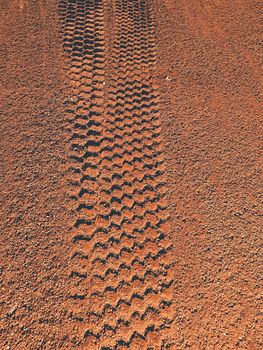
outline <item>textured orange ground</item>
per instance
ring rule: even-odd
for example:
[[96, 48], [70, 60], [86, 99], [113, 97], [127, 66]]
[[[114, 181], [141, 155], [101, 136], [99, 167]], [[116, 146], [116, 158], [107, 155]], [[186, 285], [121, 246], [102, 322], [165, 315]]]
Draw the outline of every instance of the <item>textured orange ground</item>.
[[84, 0], [31, 1], [13, 0], [0, 2], [2, 107], [0, 144], [1, 158], [0, 315], [0, 348], [8, 350], [65, 349], [101, 350], [130, 349], [154, 350], [175, 349], [247, 349], [257, 350], [262, 348], [260, 316], [260, 233], [263, 229], [260, 219], [261, 141], [262, 50], [260, 45], [262, 9], [258, 1]]
[[64, 107], [62, 97], [63, 78], [58, 37], [56, 33], [57, 23], [55, 19], [57, 8], [40, 1], [1, 1], [1, 93], [1, 130], [0, 151], [1, 155], [0, 216], [0, 349], [6, 350], [57, 349], [63, 348], [61, 330], [66, 326], [65, 310], [61, 307], [66, 295], [66, 285], [67, 275], [65, 255], [68, 248], [64, 241], [64, 237], [69, 230], [64, 193], [61, 184], [61, 167], [65, 159], [65, 146], [62, 128], [64, 121]]
[[262, 83], [262, 49], [259, 42], [262, 37], [262, 6], [256, 1], [167, 1], [156, 1], [157, 35], [159, 56], [157, 78], [162, 87], [162, 120], [165, 137], [167, 167], [169, 176], [169, 198], [172, 222], [174, 228], [175, 271], [176, 349], [262, 349], [260, 309], [260, 249], [262, 229], [262, 194], [260, 186], [262, 182]]

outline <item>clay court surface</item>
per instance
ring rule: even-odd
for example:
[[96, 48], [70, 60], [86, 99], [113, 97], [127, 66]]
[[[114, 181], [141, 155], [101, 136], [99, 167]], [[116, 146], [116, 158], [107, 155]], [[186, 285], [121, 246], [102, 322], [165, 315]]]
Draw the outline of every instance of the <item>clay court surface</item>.
[[260, 294], [262, 290], [261, 278], [262, 191], [262, 27], [263, 7], [260, 1], [246, 0], [188, 0], [0, 0], [1, 49], [0, 53], [1, 69], [0, 178], [0, 350], [74, 349], [89, 350], [164, 350], [168, 349], [219, 350], [259, 350], [263, 348]]

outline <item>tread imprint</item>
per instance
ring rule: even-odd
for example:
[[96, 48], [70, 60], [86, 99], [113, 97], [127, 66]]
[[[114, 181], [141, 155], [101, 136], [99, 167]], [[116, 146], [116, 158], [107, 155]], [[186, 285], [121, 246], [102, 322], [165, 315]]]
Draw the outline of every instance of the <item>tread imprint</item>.
[[[153, 18], [149, 1], [113, 0], [112, 38], [109, 49], [106, 44], [105, 33], [105, 2], [100, 0], [59, 0], [60, 23], [64, 49], [68, 60], [68, 75], [72, 96], [66, 104], [70, 150], [67, 172], [68, 196], [73, 215], [71, 240], [72, 250], [69, 275], [70, 281], [69, 302], [71, 310], [71, 316], [80, 332], [80, 339], [75, 342], [87, 349], [113, 350], [118, 349], [173, 349], [171, 330], [173, 322], [173, 249], [169, 236], [169, 220], [165, 198], [165, 183], [158, 93], [151, 76], [155, 66], [155, 39]], [[110, 82], [105, 84], [106, 70], [110, 68]], [[110, 50], [110, 62], [106, 62], [106, 50]]]

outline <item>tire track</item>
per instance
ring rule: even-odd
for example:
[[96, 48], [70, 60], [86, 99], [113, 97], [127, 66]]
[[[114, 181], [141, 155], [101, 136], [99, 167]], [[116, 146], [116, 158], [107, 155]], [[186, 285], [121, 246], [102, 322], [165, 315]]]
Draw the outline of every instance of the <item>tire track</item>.
[[[59, 0], [59, 7], [64, 48], [68, 58], [69, 79], [72, 89], [72, 96], [67, 107], [70, 147], [68, 177], [70, 205], [74, 213], [71, 244], [72, 250], [70, 273], [71, 286], [69, 296], [71, 315], [80, 337], [75, 343], [84, 345], [84, 349], [172, 349], [173, 306], [172, 245], [169, 238], [169, 223], [165, 200], [165, 184], [160, 129], [157, 88], [152, 81], [151, 74], [155, 64], [154, 26], [149, 1], [116, 0], [109, 3], [99, 0]], [[111, 5], [113, 17], [106, 21], [105, 9]], [[112, 34], [108, 42], [105, 34], [106, 30]]]

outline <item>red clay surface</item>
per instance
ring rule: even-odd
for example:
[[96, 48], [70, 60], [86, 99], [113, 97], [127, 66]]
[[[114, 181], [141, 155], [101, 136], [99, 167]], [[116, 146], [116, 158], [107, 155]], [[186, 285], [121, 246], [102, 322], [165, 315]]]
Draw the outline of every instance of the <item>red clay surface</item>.
[[61, 349], [109, 350], [122, 349], [162, 350], [167, 349], [240, 349], [257, 350], [262, 348], [260, 316], [260, 234], [262, 230], [260, 183], [261, 170], [260, 155], [262, 129], [261, 26], [262, 9], [257, 1], [112, 0], [78, 0], [38, 1], [13, 0], [0, 2], [2, 106], [0, 151], [1, 155], [0, 321], [0, 349], [12, 350]]
[[1, 138], [0, 142], [1, 162], [1, 182], [0, 186], [1, 198], [0, 211], [1, 215], [0, 258], [0, 350], [58, 349], [63, 348], [61, 331], [66, 325], [65, 311], [62, 307], [66, 294], [66, 284], [67, 277], [65, 256], [68, 248], [62, 241], [69, 229], [66, 223], [68, 216], [61, 184], [61, 166], [65, 160], [65, 147], [62, 126], [64, 122], [64, 109], [62, 96], [64, 81], [60, 55], [62, 53], [56, 33], [57, 23], [54, 19], [57, 9], [42, 2], [14, 1], [2, 1], [0, 6], [1, 12], [1, 107], [3, 111], [1, 118]]
[[262, 8], [258, 1], [168, 1], [156, 1], [157, 34], [159, 59], [157, 73], [162, 90], [162, 119], [165, 141], [171, 215], [174, 232], [175, 270], [176, 349], [262, 349], [262, 321], [260, 317], [260, 249], [262, 229], [262, 194], [260, 185], [262, 181], [262, 72], [262, 50], [260, 38], [262, 38]]

